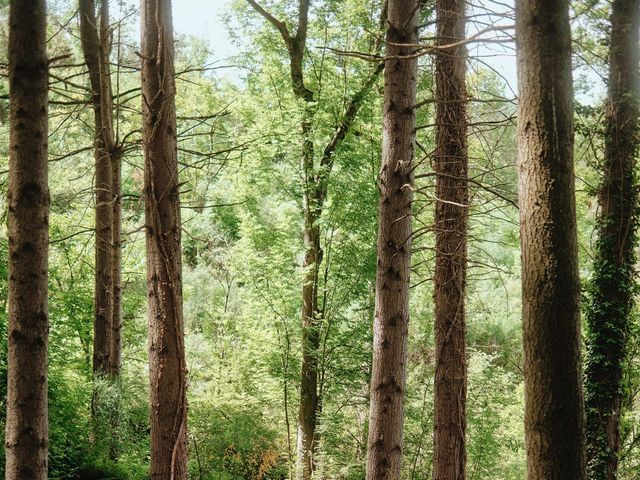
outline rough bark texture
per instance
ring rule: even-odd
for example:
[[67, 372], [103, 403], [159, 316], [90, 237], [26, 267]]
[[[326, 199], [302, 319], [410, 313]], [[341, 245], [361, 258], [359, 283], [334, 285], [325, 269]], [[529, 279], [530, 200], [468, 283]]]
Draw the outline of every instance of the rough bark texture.
[[409, 317], [409, 294], [413, 185], [413, 163], [415, 140], [415, 111], [417, 58], [395, 58], [413, 54], [412, 49], [401, 45], [417, 43], [419, 4], [417, 0], [389, 0], [388, 15], [384, 95], [382, 161], [379, 186], [380, 194], [377, 250], [376, 301], [374, 327], [373, 360], [370, 396], [370, 414], [366, 476], [367, 480], [382, 479], [399, 479], [403, 445], [403, 408], [405, 392], [408, 325]]
[[142, 72], [143, 144], [145, 160], [145, 222], [146, 228], [150, 374], [151, 435], [151, 479], [187, 479], [187, 435], [186, 365], [184, 351], [183, 305], [181, 271], [181, 231], [176, 133], [174, 49], [171, 0], [142, 0]]
[[115, 407], [111, 417], [111, 435], [114, 440], [110, 445], [110, 458], [115, 460], [119, 455], [120, 401], [122, 393], [121, 384], [119, 380], [122, 363], [122, 241], [122, 199], [121, 176], [122, 157], [120, 149], [112, 157], [112, 190], [113, 198], [112, 259], [113, 295], [111, 334], [111, 346], [109, 360], [109, 377], [116, 382], [118, 393], [114, 403]]
[[523, 327], [525, 390], [525, 422], [528, 480], [583, 480], [585, 475], [584, 436], [584, 413], [581, 381], [579, 291], [573, 157], [573, 105], [571, 59], [571, 37], [568, 0], [517, 0], [516, 5], [516, 26], [519, 90], [518, 119], [520, 231], [521, 231]]
[[585, 387], [587, 456], [587, 473], [590, 480], [615, 480], [620, 449], [620, 433], [619, 426], [623, 397], [622, 377], [631, 323], [631, 313], [635, 288], [635, 260], [634, 249], [637, 242], [637, 181], [634, 173], [638, 146], [639, 93], [639, 58], [640, 0], [615, 0], [612, 5], [609, 62], [609, 88], [606, 110], [605, 154], [602, 164], [602, 182], [599, 194], [598, 234], [593, 277], [590, 283], [586, 315], [588, 330], [587, 344], [588, 350]]
[[[436, 253], [434, 283], [435, 329], [434, 434], [433, 480], [461, 480], [465, 479], [466, 451], [465, 447], [467, 372], [465, 347], [466, 335], [465, 301], [466, 283], [468, 205], [467, 111], [466, 72], [466, 49], [465, 44], [437, 51], [435, 55], [436, 75], [436, 145], [434, 167], [436, 176], [435, 235]], [[465, 38], [465, 0], [436, 0], [437, 26], [437, 45], [454, 44]]]
[[111, 376], [115, 378], [119, 377], [122, 364], [122, 244], [122, 183], [121, 178], [122, 156], [120, 149], [116, 154], [112, 156], [112, 181], [113, 207], [112, 218], [113, 222], [112, 227], [112, 270], [113, 292], [111, 346], [109, 371]]
[[48, 405], [47, 382], [48, 354], [48, 233], [49, 201], [47, 155], [48, 121], [48, 81], [46, 43], [46, 8], [44, 0], [12, 0], [10, 4], [9, 27], [10, 136], [8, 204], [9, 267], [8, 292], [9, 315], [8, 336], [8, 378], [5, 450], [6, 457], [5, 476], [7, 480], [47, 480], [48, 430]]
[[113, 114], [115, 110], [113, 104], [113, 93], [109, 57], [108, 53], [111, 48], [112, 36], [109, 13], [109, 0], [104, 0], [101, 4], [100, 36], [102, 52], [107, 52], [103, 60], [104, 69], [100, 72], [103, 78], [102, 89], [103, 108], [108, 110], [106, 121], [110, 132], [107, 137], [112, 141], [109, 150], [112, 172], [111, 178], [112, 212], [111, 266], [112, 270], [112, 303], [111, 336], [109, 363], [109, 375], [113, 378], [117, 378], [120, 374], [122, 362], [122, 227], [122, 181], [121, 177], [122, 159], [122, 146], [119, 142], [114, 126]]
[[319, 406], [318, 383], [318, 352], [320, 344], [320, 336], [321, 320], [318, 309], [319, 272], [323, 254], [321, 246], [319, 221], [322, 211], [322, 201], [315, 194], [316, 187], [314, 172], [314, 163], [315, 148], [312, 137], [313, 133], [313, 108], [314, 94], [304, 85], [303, 61], [306, 44], [308, 12], [310, 1], [301, 0], [299, 4], [298, 28], [295, 36], [287, 44], [290, 57], [291, 76], [294, 95], [305, 103], [303, 119], [301, 125], [302, 143], [301, 167], [304, 175], [303, 196], [304, 212], [304, 244], [305, 254], [303, 262], [304, 275], [302, 291], [302, 355], [300, 389], [300, 399], [298, 411], [297, 464], [297, 478], [305, 480], [311, 479], [315, 466], [314, 454], [318, 448], [317, 421]]
[[109, 71], [109, 48], [108, 2], [102, 2], [103, 9], [108, 15], [98, 23], [93, 0], [79, 0], [81, 42], [85, 61], [88, 68], [92, 92], [95, 127], [94, 151], [95, 161], [95, 261], [93, 374], [103, 376], [109, 374], [110, 368], [109, 360], [111, 351], [113, 307], [112, 230], [113, 219], [112, 192], [112, 152], [116, 151], [113, 133], [111, 85]]

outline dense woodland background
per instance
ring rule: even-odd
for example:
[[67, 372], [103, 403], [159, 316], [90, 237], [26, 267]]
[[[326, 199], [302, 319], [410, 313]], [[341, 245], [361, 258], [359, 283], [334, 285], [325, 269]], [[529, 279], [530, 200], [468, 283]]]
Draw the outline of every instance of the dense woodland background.
[[[229, 40], [242, 52], [234, 58], [212, 62], [212, 46], [194, 36], [176, 37], [176, 95], [182, 212], [185, 340], [188, 369], [188, 441], [190, 478], [217, 480], [289, 478], [295, 463], [301, 360], [301, 322], [304, 246], [302, 238], [304, 215], [299, 126], [306, 107], [292, 93], [288, 54], [279, 32], [244, 1], [237, 1], [225, 15]], [[50, 479], [74, 478], [75, 472], [104, 471], [113, 478], [148, 479], [149, 425], [143, 172], [141, 145], [139, 10], [126, 2], [111, 2], [112, 49], [111, 60], [115, 133], [122, 148], [123, 256], [122, 370], [117, 382], [97, 383], [106, 419], [117, 415], [117, 442], [92, 434], [94, 258], [94, 129], [90, 86], [80, 42], [78, 4], [70, 0], [48, 1], [49, 107], [49, 184], [51, 189], [49, 311]], [[319, 220], [322, 255], [319, 273], [319, 397], [317, 479], [363, 479], [367, 439], [376, 258], [376, 237], [381, 140], [382, 82], [379, 76], [362, 92], [376, 66], [369, 56], [379, 48], [380, 0], [316, 0], [312, 4], [303, 68], [307, 87], [314, 92], [312, 138], [319, 156], [330, 143], [355, 93], [361, 93], [361, 107], [334, 157], [323, 210]], [[469, 32], [478, 32], [482, 49], [471, 49], [467, 72], [470, 188], [467, 318], [468, 391], [467, 479], [525, 479], [523, 364], [515, 124], [517, 98], [497, 69], [474, 55], [513, 54], [512, 31], [490, 28], [514, 24], [512, 6], [498, 2], [468, 2]], [[432, 479], [434, 343], [433, 284], [434, 254], [432, 153], [434, 149], [434, 63], [431, 54], [419, 58], [414, 235], [403, 479]], [[572, 3], [575, 80], [575, 156], [580, 272], [584, 287], [592, 276], [597, 187], [602, 156], [609, 3], [583, 0]], [[624, 400], [619, 480], [640, 478], [640, 378], [637, 327], [635, 322], [624, 370]], [[7, 269], [6, 194], [8, 160], [7, 1], [0, 2], [0, 193], [0, 329], [6, 329]], [[295, 23], [296, 2], [274, 0], [263, 3], [276, 17]], [[5, 420], [6, 334], [0, 341], [0, 422]], [[427, 2], [421, 18], [423, 38], [434, 36], [434, 6]], [[174, 9], [189, 8], [188, 2], [174, 2]]]

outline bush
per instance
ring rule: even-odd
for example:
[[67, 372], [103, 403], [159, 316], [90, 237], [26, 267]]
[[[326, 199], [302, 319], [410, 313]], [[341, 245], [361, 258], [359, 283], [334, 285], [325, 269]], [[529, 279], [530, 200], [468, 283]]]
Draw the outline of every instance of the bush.
[[277, 480], [286, 478], [286, 468], [276, 441], [276, 432], [267, 426], [267, 420], [259, 415], [228, 406], [201, 406], [195, 405], [191, 407], [190, 430], [190, 470], [193, 478], [201, 478], [209, 480]]

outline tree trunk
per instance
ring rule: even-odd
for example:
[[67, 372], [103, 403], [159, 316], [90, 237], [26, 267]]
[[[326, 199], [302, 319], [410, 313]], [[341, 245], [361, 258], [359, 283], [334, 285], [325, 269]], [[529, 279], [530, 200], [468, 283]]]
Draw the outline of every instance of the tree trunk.
[[[115, 138], [113, 123], [113, 107], [109, 57], [111, 46], [111, 37], [109, 19], [109, 1], [101, 1], [98, 22], [94, 0], [79, 0], [81, 41], [85, 60], [89, 73], [95, 122], [95, 163], [96, 201], [95, 224], [96, 237], [95, 246], [95, 296], [93, 371], [95, 379], [107, 377], [113, 381], [120, 373], [120, 244], [120, 149]], [[95, 438], [108, 438], [110, 456], [115, 459], [117, 454], [118, 407], [102, 414], [102, 418], [98, 418], [102, 407], [99, 388], [94, 388], [92, 403], [92, 413]], [[110, 432], [101, 431], [108, 422]]]
[[119, 150], [112, 157], [112, 192], [113, 196], [112, 229], [112, 272], [113, 288], [112, 321], [110, 363], [110, 375], [114, 378], [119, 377], [122, 365], [122, 199], [121, 172], [122, 160], [121, 151]]
[[[437, 51], [435, 56], [436, 72], [436, 147], [434, 158], [434, 167], [436, 175], [435, 242], [436, 251], [434, 283], [435, 331], [434, 436], [433, 480], [465, 480], [466, 452], [465, 448], [467, 372], [465, 348], [466, 334], [466, 315], [465, 311], [468, 209], [469, 200], [467, 179], [468, 173], [467, 138], [466, 48], [464, 44]], [[437, 45], [453, 44], [465, 38], [465, 0], [436, 0], [437, 24]]]
[[316, 450], [317, 440], [316, 428], [319, 403], [318, 390], [318, 354], [320, 343], [320, 337], [321, 319], [318, 314], [317, 307], [317, 292], [319, 280], [319, 269], [322, 253], [320, 245], [320, 232], [317, 224], [319, 220], [313, 212], [306, 205], [305, 210], [305, 229], [304, 234], [305, 250], [304, 267], [306, 272], [303, 286], [302, 335], [302, 355], [300, 393], [300, 400], [298, 414], [297, 478], [309, 480], [315, 468], [315, 461], [313, 457]]
[[142, 74], [143, 142], [145, 162], [145, 222], [147, 234], [147, 270], [150, 372], [151, 438], [151, 479], [187, 480], [187, 461], [186, 426], [187, 412], [181, 262], [181, 232], [176, 131], [174, 43], [170, 0], [142, 0]]
[[314, 454], [318, 440], [316, 430], [319, 400], [318, 395], [318, 353], [320, 334], [320, 327], [317, 308], [317, 294], [319, 282], [319, 268], [322, 257], [320, 241], [320, 231], [318, 223], [322, 212], [322, 200], [326, 194], [320, 196], [315, 173], [314, 147], [313, 138], [314, 94], [305, 85], [303, 62], [307, 36], [308, 14], [311, 0], [298, 0], [298, 23], [295, 35], [291, 35], [285, 23], [276, 19], [253, 0], [248, 0], [251, 6], [277, 28], [283, 39], [289, 54], [291, 83], [294, 96], [304, 103], [304, 112], [301, 124], [302, 147], [301, 152], [301, 167], [304, 178], [303, 192], [304, 214], [304, 244], [305, 254], [303, 262], [304, 275], [302, 291], [302, 353], [296, 460], [296, 478], [304, 480], [311, 479], [315, 466]]
[[48, 71], [46, 47], [46, 8], [44, 0], [11, 0], [10, 4], [9, 29], [10, 146], [8, 200], [9, 273], [8, 288], [9, 317], [8, 334], [8, 378], [5, 452], [6, 458], [5, 475], [7, 480], [31, 479], [46, 480], [48, 461], [48, 396], [47, 392], [48, 344], [48, 238], [49, 198], [47, 156], [48, 121]]
[[[301, 156], [301, 168], [304, 179], [303, 192], [304, 214], [304, 246], [305, 254], [303, 262], [304, 275], [302, 291], [302, 353], [296, 461], [296, 475], [298, 479], [311, 480], [315, 466], [314, 456], [319, 440], [317, 425], [321, 401], [318, 389], [318, 372], [320, 338], [323, 318], [318, 305], [318, 290], [320, 283], [320, 269], [322, 255], [320, 222], [325, 201], [328, 195], [328, 181], [333, 165], [336, 151], [342, 143], [354, 122], [367, 94], [376, 82], [382, 70], [382, 65], [375, 66], [369, 77], [351, 99], [337, 128], [323, 151], [317, 168], [313, 139], [314, 93], [306, 87], [303, 65], [306, 42], [310, 0], [300, 0], [298, 4], [298, 22], [296, 34], [292, 36], [285, 23], [275, 18], [254, 0], [247, 0], [250, 5], [280, 32], [289, 53], [291, 85], [294, 96], [304, 104], [304, 113], [300, 128], [302, 141]], [[378, 50], [380, 45], [377, 41], [374, 50]]]
[[[94, 342], [93, 361], [93, 375], [102, 376], [109, 374], [110, 368], [109, 360], [111, 349], [113, 305], [112, 236], [113, 215], [112, 196], [112, 167], [111, 152], [115, 152], [115, 144], [113, 136], [111, 86], [109, 74], [109, 62], [108, 15], [98, 23], [93, 0], [80, 0], [79, 5], [81, 39], [85, 62], [88, 68], [91, 85], [95, 124], [95, 234]], [[108, 2], [103, 1], [104, 8], [108, 8]]]
[[370, 414], [366, 480], [399, 480], [403, 443], [403, 406], [405, 393], [408, 325], [409, 317], [409, 295], [413, 185], [413, 164], [415, 140], [415, 111], [417, 58], [397, 58], [403, 56], [411, 56], [414, 50], [401, 44], [415, 44], [418, 40], [419, 1], [415, 0], [390, 0], [388, 4], [388, 19], [384, 95], [382, 161], [379, 186], [380, 192], [378, 237], [377, 243], [378, 259], [377, 264], [372, 377], [370, 396]]
[[620, 447], [620, 434], [619, 427], [623, 395], [622, 376], [632, 318], [633, 298], [636, 286], [634, 249], [637, 242], [637, 183], [635, 169], [638, 145], [639, 91], [639, 60], [640, 0], [616, 0], [612, 3], [609, 54], [609, 88], [606, 110], [605, 156], [602, 165], [602, 181], [599, 194], [599, 210], [597, 225], [598, 238], [595, 249], [594, 273], [590, 283], [586, 315], [588, 330], [585, 392], [588, 477], [593, 480], [616, 480]]
[[519, 90], [518, 117], [520, 229], [521, 233], [524, 370], [525, 382], [525, 424], [528, 480], [570, 479], [581, 480], [585, 478], [584, 444], [584, 414], [581, 379], [579, 289], [573, 156], [573, 103], [571, 57], [571, 37], [568, 0], [517, 0], [516, 5], [516, 26]]

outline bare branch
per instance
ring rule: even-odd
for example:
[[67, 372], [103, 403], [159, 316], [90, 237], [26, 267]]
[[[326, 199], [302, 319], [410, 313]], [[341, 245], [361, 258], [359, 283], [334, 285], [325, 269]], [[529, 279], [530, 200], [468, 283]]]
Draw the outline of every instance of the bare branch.
[[274, 26], [281, 34], [288, 46], [291, 41], [291, 37], [289, 33], [285, 22], [279, 20], [272, 15], [254, 0], [246, 0], [252, 7], [256, 11]]

